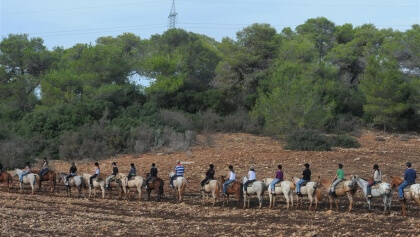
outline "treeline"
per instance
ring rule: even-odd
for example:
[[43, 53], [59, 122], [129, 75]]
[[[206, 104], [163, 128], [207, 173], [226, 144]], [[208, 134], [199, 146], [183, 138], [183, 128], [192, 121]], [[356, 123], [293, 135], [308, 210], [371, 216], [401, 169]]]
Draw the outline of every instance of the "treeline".
[[[100, 158], [120, 153], [142, 153], [155, 148], [167, 147], [177, 150], [184, 150], [194, 143], [196, 134], [219, 131], [230, 132], [239, 131], [282, 136], [304, 130], [338, 134], [350, 134], [364, 126], [374, 127], [389, 131], [420, 131], [420, 26], [416, 25], [404, 32], [377, 28], [370, 24], [354, 27], [350, 24], [338, 26], [324, 18], [310, 19], [295, 29], [285, 28], [280, 32], [268, 24], [253, 24], [236, 33], [236, 39], [224, 38], [220, 43], [206, 36], [179, 29], [172, 29], [145, 40], [129, 32], [115, 37], [99, 37], [95, 44], [78, 44], [66, 50], [60, 46], [48, 51], [41, 38], [31, 38], [27, 35], [10, 35], [0, 41], [0, 160], [8, 167], [41, 156], [64, 159]], [[136, 81], [139, 77], [152, 80], [151, 86], [144, 88]]]

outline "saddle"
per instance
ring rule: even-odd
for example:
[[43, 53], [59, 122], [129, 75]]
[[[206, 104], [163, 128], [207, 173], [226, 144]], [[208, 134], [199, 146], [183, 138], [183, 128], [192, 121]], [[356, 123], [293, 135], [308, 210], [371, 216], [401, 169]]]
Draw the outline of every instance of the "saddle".
[[281, 183], [285, 180], [281, 181], [275, 184], [275, 187], [281, 187]]
[[306, 180], [299, 186], [302, 187], [303, 187], [307, 185], [310, 181], [306, 181]]
[[213, 179], [210, 179], [208, 180], [204, 183], [204, 185], [208, 185]]
[[157, 177], [152, 177], [147, 183], [147, 184], [152, 183], [153, 183], [153, 182], [156, 178]]
[[371, 186], [371, 189], [378, 189], [380, 184], [383, 182], [381, 181], [375, 184], [376, 185]]
[[258, 180], [251, 180], [253, 181], [248, 181], [246, 188], [247, 187], [252, 187], [252, 184], [256, 181]]
[[403, 189], [404, 192], [409, 192], [410, 191], [410, 187], [416, 183], [412, 183], [414, 184], [410, 184]]

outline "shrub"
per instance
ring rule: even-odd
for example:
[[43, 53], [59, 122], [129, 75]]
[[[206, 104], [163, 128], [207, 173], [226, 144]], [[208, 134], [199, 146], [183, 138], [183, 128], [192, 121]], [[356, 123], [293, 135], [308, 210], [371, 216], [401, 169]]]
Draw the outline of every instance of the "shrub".
[[330, 136], [329, 139], [331, 146], [335, 147], [354, 148], [358, 148], [361, 146], [359, 142], [354, 138], [347, 135], [337, 135], [335, 136]]
[[326, 136], [315, 130], [309, 129], [301, 129], [293, 132], [286, 137], [286, 142], [285, 149], [293, 150], [316, 151], [331, 151], [331, 146]]
[[187, 130], [192, 130], [194, 126], [192, 119], [188, 117], [183, 113], [182, 112], [174, 111], [163, 109], [164, 110], [160, 110], [160, 116], [165, 126], [173, 127], [176, 131], [183, 132]]
[[34, 162], [36, 157], [37, 152], [39, 149], [39, 147], [34, 139], [14, 138], [7, 141], [0, 142], [0, 161], [6, 169], [11, 169], [19, 167], [20, 168], [24, 167], [25, 162]]

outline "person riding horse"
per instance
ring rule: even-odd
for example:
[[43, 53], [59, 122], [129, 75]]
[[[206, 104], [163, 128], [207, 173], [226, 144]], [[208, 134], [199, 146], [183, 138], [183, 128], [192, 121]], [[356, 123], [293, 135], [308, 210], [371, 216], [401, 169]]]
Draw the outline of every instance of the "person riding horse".
[[407, 162], [406, 164], [407, 168], [404, 173], [404, 182], [399, 185], [398, 189], [399, 199], [402, 201], [404, 201], [404, 188], [412, 184], [414, 184], [417, 177], [416, 172], [411, 166], [412, 166], [411, 162]]
[[108, 188], [109, 188], [109, 184], [111, 180], [115, 178], [115, 177], [118, 173], [118, 166], [117, 168], [116, 162], [112, 162], [112, 174], [107, 177], [105, 181], [105, 187]]
[[234, 170], [232, 165], [229, 165], [229, 178], [223, 185], [223, 190], [222, 195], [227, 195], [226, 193], [226, 189], [229, 184], [235, 182], [236, 180], [236, 174]]
[[338, 164], [338, 170], [336, 171], [336, 175], [333, 180], [333, 184], [332, 182], [329, 193], [332, 197], [337, 197], [335, 192], [335, 188], [337, 184], [344, 180], [344, 175], [343, 166], [340, 162], [340, 164]]
[[204, 180], [201, 181], [201, 188], [204, 189], [204, 186], [207, 181], [214, 180], [215, 171], [214, 169], [214, 165], [212, 164], [209, 165], [209, 169], [206, 173], [206, 176]]
[[370, 181], [366, 187], [367, 191], [367, 198], [371, 198], [372, 197], [371, 192], [371, 187], [376, 184], [380, 182], [382, 182], [382, 174], [380, 170], [379, 171], [379, 167], [376, 163], [373, 167], [374, 171], [374, 175], [373, 180]]
[[22, 184], [23, 180], [23, 177], [31, 173], [32, 172], [31, 169], [30, 162], [26, 162], [25, 170], [21, 173], [19, 175], [19, 180]]
[[303, 176], [296, 184], [296, 189], [297, 195], [301, 195], [300, 190], [302, 184], [311, 180], [311, 172], [309, 168], [311, 166], [307, 163], [304, 164], [305, 169], [302, 173], [302, 177]]
[[68, 174], [65, 178], [65, 185], [69, 185], [69, 179], [72, 177], [76, 176], [77, 168], [74, 161], [73, 163], [72, 161], [71, 166], [69, 170], [69, 176]]
[[248, 184], [254, 182], [256, 179], [256, 173], [253, 165], [252, 164], [248, 173], [248, 180], [244, 183], [243, 188], [243, 192], [246, 193], [247, 187]]
[[43, 164], [41, 169], [40, 170], [38, 175], [41, 177], [49, 171], [48, 162], [47, 158], [45, 157], [43, 160]]
[[177, 160], [177, 165], [175, 167], [175, 175], [172, 176], [170, 180], [170, 187], [173, 188], [173, 181], [176, 180], [174, 179], [178, 177], [182, 177], [184, 176], [185, 168], [180, 162], [181, 161]]
[[130, 180], [130, 178], [136, 176], [136, 170], [135, 165], [136, 164], [132, 163], [130, 165], [130, 170], [127, 176], [127, 180]]
[[93, 187], [93, 179], [97, 177], [98, 175], [99, 177], [100, 171], [99, 163], [97, 162], [94, 163], [95, 167], [94, 173], [89, 179], [90, 183], [89, 183], [91, 187], [92, 189]]
[[152, 166], [149, 174], [146, 179], [146, 188], [148, 188], [148, 182], [153, 179], [157, 178], [158, 170], [156, 167], [155, 163], [152, 163]]
[[282, 165], [278, 165], [278, 170], [276, 171], [276, 175], [274, 180], [271, 182], [270, 187], [271, 185], [271, 190], [272, 194], [276, 195], [275, 194], [275, 184], [279, 183], [279, 182], [283, 181], [283, 176]]

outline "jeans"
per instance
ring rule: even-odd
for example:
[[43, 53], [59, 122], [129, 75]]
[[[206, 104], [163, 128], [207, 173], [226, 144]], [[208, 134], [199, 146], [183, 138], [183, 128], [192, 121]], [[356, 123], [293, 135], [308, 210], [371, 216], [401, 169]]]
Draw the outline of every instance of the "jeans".
[[48, 172], [48, 168], [44, 168], [40, 170], [38, 175], [41, 177], [42, 177], [42, 175]]
[[399, 185], [398, 190], [399, 197], [402, 198], [404, 197], [404, 191], [403, 191], [405, 187], [406, 187], [411, 184], [412, 184], [414, 183], [410, 183], [406, 181], [405, 181]]
[[23, 171], [23, 172], [19, 174], [19, 181], [22, 182], [23, 181], [23, 177], [29, 174], [29, 172], [25, 171]]
[[296, 192], [299, 193], [300, 193], [300, 188], [301, 184], [302, 184], [307, 180], [300, 179], [296, 184]]
[[173, 182], [175, 178], [179, 177], [183, 177], [183, 175], [175, 175], [171, 177], [170, 181], [170, 185], [173, 186]]
[[115, 176], [116, 175], [111, 175], [107, 177], [105, 181], [106, 185], [106, 187], [108, 187], [110, 182]]
[[212, 178], [208, 177], [205, 178], [205, 179], [201, 181], [201, 186], [203, 187], [207, 181], [212, 180], [214, 180]]
[[375, 185], [377, 182], [378, 181], [373, 181], [372, 183], [367, 185], [367, 195], [371, 195], [371, 186]]
[[270, 185], [271, 189], [271, 192], [274, 193], [275, 191], [275, 184], [279, 183], [280, 181], [280, 179], [277, 179], [277, 178], [273, 180]]
[[342, 181], [343, 181], [343, 179], [339, 179], [337, 178], [332, 184], [330, 190], [330, 192], [334, 192], [335, 188], [336, 185]]
[[226, 194], [226, 189], [229, 184], [234, 182], [236, 180], [232, 180], [230, 179], [226, 181], [223, 185], [223, 193]]

